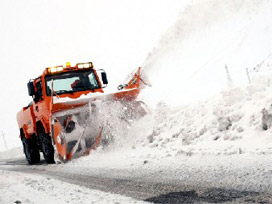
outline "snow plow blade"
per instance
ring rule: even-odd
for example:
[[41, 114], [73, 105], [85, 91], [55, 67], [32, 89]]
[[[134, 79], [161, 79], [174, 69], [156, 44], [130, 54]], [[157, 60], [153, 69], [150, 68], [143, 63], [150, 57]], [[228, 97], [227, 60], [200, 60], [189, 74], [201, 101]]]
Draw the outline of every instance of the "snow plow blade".
[[[95, 150], [98, 146], [100, 142], [103, 130], [103, 128], [102, 128], [99, 134], [96, 138], [94, 143], [88, 148], [87, 148], [81, 152], [85, 155], [89, 155], [91, 150]], [[67, 155], [66, 153], [66, 158], [67, 160], [71, 160], [73, 157], [73, 156], [77, 151], [80, 143], [82, 139], [83, 133], [82, 135], [75, 145], [72, 149]]]
[[51, 129], [53, 144], [55, 151], [55, 161], [65, 162], [83, 155], [87, 155], [98, 147], [101, 142], [103, 136], [104, 126], [108, 123], [101, 113], [105, 107], [117, 101], [124, 106], [126, 106], [126, 111], [137, 111], [137, 118], [139, 118], [146, 114], [145, 110], [142, 107], [143, 102], [139, 101], [136, 101], [136, 99], [142, 89], [146, 86], [150, 86], [150, 83], [148, 82], [146, 77], [143, 77], [141, 67], [128, 79], [127, 83], [118, 86], [118, 92], [107, 94], [103, 93], [87, 95], [78, 99], [66, 99], [55, 97], [53, 97], [52, 108]]

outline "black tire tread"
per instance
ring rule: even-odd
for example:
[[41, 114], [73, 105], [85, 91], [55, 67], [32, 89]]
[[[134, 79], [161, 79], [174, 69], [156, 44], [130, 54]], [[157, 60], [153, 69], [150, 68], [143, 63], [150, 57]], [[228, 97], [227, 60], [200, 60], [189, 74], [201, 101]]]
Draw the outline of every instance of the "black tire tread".
[[26, 138], [23, 134], [22, 136], [22, 141], [25, 155], [26, 159], [30, 165], [35, 164], [40, 162], [40, 154], [39, 149], [36, 138], [34, 138], [35, 136], [30, 137], [32, 138]]
[[41, 129], [39, 132], [39, 136], [41, 144], [41, 148], [44, 156], [44, 158], [48, 164], [52, 164], [55, 163], [54, 158], [54, 148], [51, 141], [51, 136], [50, 138], [49, 134], [46, 134], [44, 129]]

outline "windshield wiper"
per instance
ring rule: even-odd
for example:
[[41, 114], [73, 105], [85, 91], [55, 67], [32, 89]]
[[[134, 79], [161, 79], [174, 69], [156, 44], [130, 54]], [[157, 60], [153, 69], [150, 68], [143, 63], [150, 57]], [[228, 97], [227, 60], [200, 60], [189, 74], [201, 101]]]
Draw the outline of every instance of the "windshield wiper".
[[79, 86], [75, 88], [82, 88], [84, 89], [79, 91], [85, 91], [90, 90], [94, 91], [94, 88], [90, 87], [92, 86], [85, 85], [81, 85], [83, 86]]
[[75, 92], [73, 91], [63, 90], [59, 90], [55, 92], [57, 93], [55, 94], [62, 94], [69, 93], [73, 94]]

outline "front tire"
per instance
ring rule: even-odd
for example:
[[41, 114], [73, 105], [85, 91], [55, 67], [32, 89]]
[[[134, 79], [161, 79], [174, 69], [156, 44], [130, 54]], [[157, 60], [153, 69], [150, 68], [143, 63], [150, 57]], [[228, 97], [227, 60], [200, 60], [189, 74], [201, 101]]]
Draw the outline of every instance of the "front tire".
[[49, 134], [46, 134], [44, 129], [42, 128], [39, 132], [39, 136], [41, 144], [41, 148], [44, 156], [44, 158], [48, 164], [52, 164], [55, 163], [54, 158], [54, 148], [51, 141], [51, 136], [50, 138]]
[[36, 138], [32, 137], [27, 139], [23, 134], [22, 136], [22, 140], [24, 151], [24, 152], [26, 159], [30, 165], [35, 164], [40, 162], [40, 154], [39, 149]]

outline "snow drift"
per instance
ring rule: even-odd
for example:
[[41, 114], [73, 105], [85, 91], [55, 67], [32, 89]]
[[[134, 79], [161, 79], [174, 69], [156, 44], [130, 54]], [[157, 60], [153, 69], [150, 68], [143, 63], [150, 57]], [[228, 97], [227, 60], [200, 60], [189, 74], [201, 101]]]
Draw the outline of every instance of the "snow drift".
[[238, 86], [228, 89], [223, 90], [217, 95], [207, 100], [187, 105], [172, 107], [162, 102], [157, 104], [155, 109], [149, 109], [149, 113], [144, 117], [139, 120], [131, 121], [131, 123], [126, 125], [127, 129], [115, 127], [114, 138], [119, 141], [113, 145], [114, 150], [127, 151], [140, 156], [147, 155], [154, 157], [154, 158], [174, 156], [182, 154], [186, 155], [199, 154], [242, 154], [246, 153], [261, 154], [272, 154], [272, 129], [264, 130], [262, 123], [262, 111], [264, 107], [269, 113], [272, 121], [272, 72], [268, 70], [272, 69], [272, 57], [270, 56], [258, 65], [258, 69], [254, 68], [251, 73], [252, 83], [245, 86]]

